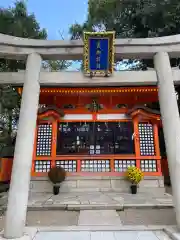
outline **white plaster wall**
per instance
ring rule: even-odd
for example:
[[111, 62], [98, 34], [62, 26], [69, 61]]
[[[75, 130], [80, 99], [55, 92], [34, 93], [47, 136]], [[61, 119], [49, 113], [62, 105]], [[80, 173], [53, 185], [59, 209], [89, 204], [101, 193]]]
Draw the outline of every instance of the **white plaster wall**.
[[88, 120], [92, 120], [93, 119], [92, 114], [67, 114], [61, 119], [64, 120], [75, 120], [79, 121]]
[[126, 114], [97, 114], [97, 120], [117, 120], [130, 119]]

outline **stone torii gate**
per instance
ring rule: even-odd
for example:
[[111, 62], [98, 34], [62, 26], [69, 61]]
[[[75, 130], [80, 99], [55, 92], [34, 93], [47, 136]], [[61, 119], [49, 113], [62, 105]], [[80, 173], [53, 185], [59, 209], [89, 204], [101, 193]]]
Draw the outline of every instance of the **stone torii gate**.
[[135, 39], [115, 39], [115, 59], [123, 58], [150, 59], [154, 59], [154, 69], [146, 71], [131, 71], [115, 72], [114, 75], [108, 78], [95, 78], [91, 79], [83, 76], [83, 74], [76, 72], [72, 73], [59, 73], [55, 72], [51, 73], [40, 72], [42, 60], [60, 60], [78, 60], [83, 59], [83, 43], [81, 40], [65, 41], [56, 41], [42, 40], [24, 39], [0, 34], [0, 57], [8, 59], [21, 59], [26, 60], [26, 71], [17, 73], [0, 73], [0, 84], [4, 84], [23, 85], [23, 90], [18, 130], [16, 142], [10, 190], [9, 191], [8, 204], [4, 235], [5, 238], [22, 238], [25, 224], [27, 208], [31, 166], [37, 114], [40, 90], [40, 85], [50, 85], [67, 86], [72, 85], [75, 87], [81, 85], [101, 86], [106, 85], [120, 86], [137, 85], [158, 85], [159, 99], [167, 153], [173, 191], [173, 197], [176, 214], [177, 224], [180, 229], [180, 186], [179, 182], [180, 170], [180, 122], [174, 84], [180, 84], [180, 71], [176, 69], [171, 69], [169, 58], [178, 58], [180, 55], [180, 35], [157, 38]]

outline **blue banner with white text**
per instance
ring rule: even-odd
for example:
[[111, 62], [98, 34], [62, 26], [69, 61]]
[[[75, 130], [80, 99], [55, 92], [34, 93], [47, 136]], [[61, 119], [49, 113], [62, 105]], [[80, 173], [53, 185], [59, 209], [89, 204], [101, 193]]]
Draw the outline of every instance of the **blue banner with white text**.
[[104, 39], [90, 38], [89, 41], [89, 70], [92, 71], [107, 71], [109, 68], [109, 43], [108, 39]]
[[113, 73], [114, 61], [114, 39], [115, 33], [113, 32], [85, 32], [84, 35], [84, 73], [92, 75], [101, 74], [109, 75]]

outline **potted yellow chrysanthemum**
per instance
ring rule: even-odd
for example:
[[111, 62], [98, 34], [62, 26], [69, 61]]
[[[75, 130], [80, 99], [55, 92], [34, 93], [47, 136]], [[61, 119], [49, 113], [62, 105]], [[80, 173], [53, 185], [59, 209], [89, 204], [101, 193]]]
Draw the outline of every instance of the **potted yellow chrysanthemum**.
[[132, 167], [128, 167], [126, 174], [128, 181], [132, 182], [131, 183], [131, 187], [130, 185], [131, 191], [132, 194], [136, 194], [137, 192], [137, 187], [140, 182], [143, 178], [143, 174], [141, 170], [138, 168], [134, 166], [130, 166]]

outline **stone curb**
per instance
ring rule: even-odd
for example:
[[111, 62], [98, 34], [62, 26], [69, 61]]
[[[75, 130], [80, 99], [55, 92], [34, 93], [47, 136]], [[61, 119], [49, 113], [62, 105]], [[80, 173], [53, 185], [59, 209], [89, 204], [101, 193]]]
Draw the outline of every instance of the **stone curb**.
[[[145, 205], [139, 204], [134, 204], [116, 205], [96, 205], [91, 204], [87, 205], [77, 204], [60, 204], [58, 205], [34, 205], [28, 206], [27, 210], [30, 211], [38, 211], [65, 210], [73, 211], [90, 210], [110, 210], [123, 211], [129, 209], [171, 209], [175, 207], [171, 204], [143, 204]], [[0, 210], [4, 212], [7, 208], [7, 206], [3, 205], [5, 206], [1, 206]]]
[[174, 208], [173, 204], [124, 204], [123, 209], [163, 209]]
[[115, 205], [91, 204], [87, 205], [79, 204], [64, 204], [60, 205], [54, 205], [48, 206], [50, 205], [37, 206], [33, 205], [28, 207], [29, 212], [30, 211], [41, 210], [72, 210], [76, 211], [85, 210], [113, 210], [122, 211], [125, 209], [166, 209], [173, 208], [175, 207], [171, 204], [143, 204], [145, 205], [139, 204], [129, 204], [121, 205], [119, 204]]
[[[41, 227], [34, 226], [29, 227], [32, 229], [36, 229], [39, 232], [49, 232], [68, 231], [164, 231], [162, 230], [168, 226], [160, 225], [159, 226], [151, 225], [147, 226], [143, 225], [131, 225], [127, 226], [118, 225], [114, 226], [110, 225], [98, 225], [94, 226], [49, 226], [45, 227], [41, 226]], [[28, 231], [28, 226], [27, 229]]]
[[169, 237], [173, 240], [180, 240], [180, 233], [178, 233], [178, 231], [176, 227], [177, 226], [169, 226], [163, 229], [163, 230], [168, 236]]
[[[61, 205], [50, 205], [52, 206], [47, 205], [39, 206], [41, 205], [36, 205], [28, 206], [27, 210], [30, 211], [40, 211], [57, 210], [67, 210], [71, 211], [90, 210], [123, 210], [123, 206], [117, 205], [119, 206], [113, 205], [80, 205], [76, 204], [70, 205], [71, 204], [67, 205], [63, 204]], [[5, 211], [7, 208], [7, 206], [2, 206], [1, 209]]]
[[[26, 240], [35, 239], [36, 235], [40, 232], [79, 232], [79, 231], [83, 232], [87, 231], [93, 232], [104, 231], [102, 232], [109, 231], [134, 231], [151, 231], [155, 232], [160, 231], [164, 232], [167, 236], [174, 240], [179, 240], [178, 236], [177, 236], [173, 234], [174, 232], [173, 226], [156, 226], [152, 225], [144, 226], [143, 225], [139, 226], [130, 225], [128, 226], [73, 226], [49, 227], [36, 227], [38, 226], [30, 227], [25, 227], [24, 236], [21, 238], [19, 239]], [[4, 230], [0, 232], [0, 239], [4, 239], [2, 236]], [[161, 239], [165, 239], [163, 238], [158, 238]]]
[[133, 205], [123, 206], [117, 205], [119, 206], [109, 205], [64, 205], [46, 206], [30, 206], [28, 207], [28, 211], [39, 211], [56, 210], [72, 210], [76, 211], [87, 210], [111, 210], [122, 211], [126, 209], [168, 209], [175, 208], [171, 205], [157, 205], [151, 204], [153, 205]]

